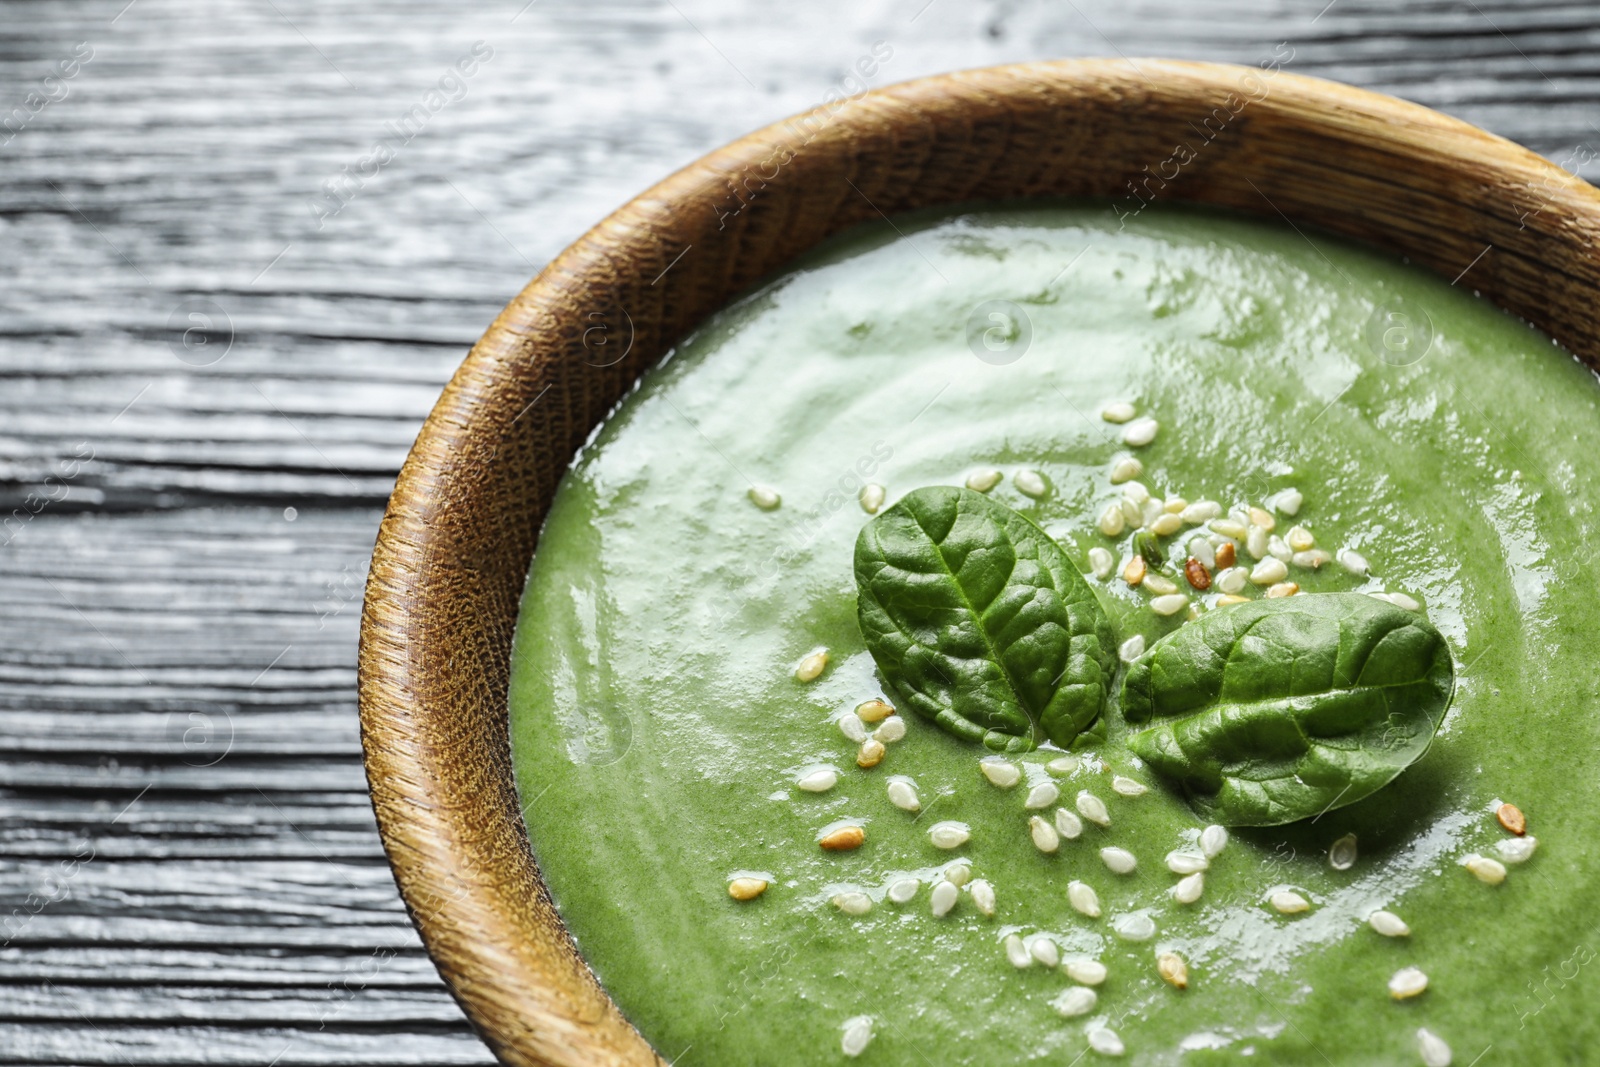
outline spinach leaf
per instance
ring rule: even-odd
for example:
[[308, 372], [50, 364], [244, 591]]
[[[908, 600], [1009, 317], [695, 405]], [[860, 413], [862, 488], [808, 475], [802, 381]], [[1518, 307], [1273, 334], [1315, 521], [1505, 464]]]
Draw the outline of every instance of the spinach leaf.
[[1025, 517], [973, 490], [934, 486], [913, 491], [862, 528], [855, 551], [859, 627], [884, 678], [902, 702], [955, 735], [1001, 751], [1027, 751], [1045, 739], [1066, 748], [1102, 711], [1117, 664], [1114, 633], [1091, 588], [1057, 544]]
[[1153, 724], [1128, 738], [1128, 746], [1158, 772], [1173, 780], [1203, 817], [1228, 825], [1278, 825], [1352, 803], [1384, 786], [1425, 753], [1453, 695], [1453, 663], [1443, 636], [1420, 615], [1359, 593], [1337, 593], [1260, 600], [1207, 613], [1156, 643], [1129, 668], [1122, 696], [1122, 715], [1131, 724]]

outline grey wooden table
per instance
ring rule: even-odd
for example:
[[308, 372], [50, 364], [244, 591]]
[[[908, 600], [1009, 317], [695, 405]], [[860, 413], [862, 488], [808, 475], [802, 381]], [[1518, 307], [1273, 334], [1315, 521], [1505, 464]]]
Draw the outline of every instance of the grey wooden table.
[[[606, 212], [667, 172], [746, 130], [858, 87], [966, 66], [1076, 55], [1163, 55], [1253, 63], [1290, 53], [1287, 69], [1345, 80], [1430, 104], [1523, 142], [1580, 171], [1600, 139], [1600, 4], [1519, 0], [1188, 2], [1181, 0], [859, 0], [786, 6], [728, 0], [495, 0], [489, 3], [341, 0], [14, 0], [0, 4], [0, 1037], [3, 1064], [475, 1064], [491, 1061], [435, 975], [403, 913], [376, 837], [359, 759], [354, 688], [356, 624], [367, 558], [393, 475], [441, 384], [494, 313], [551, 256]], [[852, 73], [874, 47], [887, 57], [869, 79]]]

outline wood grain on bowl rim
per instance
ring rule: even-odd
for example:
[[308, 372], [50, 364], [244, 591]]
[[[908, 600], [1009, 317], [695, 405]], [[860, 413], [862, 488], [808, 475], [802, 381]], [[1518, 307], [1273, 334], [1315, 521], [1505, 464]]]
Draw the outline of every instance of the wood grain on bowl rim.
[[521, 589], [547, 505], [574, 452], [644, 370], [714, 309], [822, 240], [856, 223], [920, 207], [1023, 196], [1105, 196], [1136, 210], [1128, 182], [1155, 196], [1220, 205], [1317, 226], [1385, 248], [1468, 285], [1548, 332], [1592, 365], [1600, 361], [1600, 192], [1526, 149], [1420, 106], [1317, 79], [1240, 67], [1154, 60], [1078, 60], [981, 69], [894, 85], [757, 131], [684, 168], [616, 211], [554, 260], [499, 315], [444, 390], [401, 472], [374, 550], [362, 624], [360, 704], [366, 766], [380, 830], [401, 891], [440, 974], [501, 1060], [518, 1066], [664, 1063], [606, 995], [575, 949], [539, 877], [525, 834], [511, 769], [506, 702], [511, 642]]

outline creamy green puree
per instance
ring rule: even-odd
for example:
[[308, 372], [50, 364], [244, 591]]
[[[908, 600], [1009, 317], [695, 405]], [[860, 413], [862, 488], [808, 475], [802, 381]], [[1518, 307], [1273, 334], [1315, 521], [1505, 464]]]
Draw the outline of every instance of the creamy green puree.
[[[1467, 290], [1323, 234], [1191, 210], [1151, 208], [1122, 225], [1105, 204], [1029, 203], [902, 219], [850, 232], [717, 314], [641, 382], [585, 447], [559, 488], [533, 562], [516, 639], [510, 710], [515, 766], [533, 848], [564, 919], [602, 983], [664, 1057], [680, 1065], [841, 1063], [865, 1041], [859, 1063], [919, 1065], [1094, 1062], [1114, 1053], [1140, 1064], [1444, 1063], [1441, 1042], [1460, 1065], [1591, 1063], [1600, 1058], [1596, 769], [1600, 612], [1594, 590], [1600, 388], [1568, 353]], [[1002, 790], [979, 772], [986, 751], [909, 712], [880, 764], [864, 770], [838, 719], [885, 690], [858, 627], [852, 561], [868, 482], [900, 495], [998, 470], [988, 497], [1031, 517], [1087, 576], [1123, 641], [1138, 633], [1151, 643], [1192, 617], [1154, 613], [1152, 593], [1123, 581], [1132, 530], [1108, 538], [1096, 526], [1129, 485], [1111, 483], [1113, 464], [1133, 455], [1151, 497], [1269, 510], [1280, 538], [1298, 524], [1329, 554], [1353, 549], [1371, 566], [1288, 567], [1301, 591], [1402, 593], [1443, 633], [1456, 665], [1456, 696], [1426, 756], [1368, 799], [1281, 827], [1234, 828], [1192, 904], [1175, 901], [1168, 852], [1195, 852], [1205, 820], [1121, 743], [1130, 730], [1113, 705], [1065, 773], [1051, 747], [1009, 757], [1022, 781]], [[1046, 855], [1031, 840], [1029, 817], [1073, 808], [1081, 790], [1102, 799], [1110, 816]], [[1495, 818], [1503, 801], [1521, 808], [1538, 851], [1490, 885], [1465, 865], [1513, 839]], [[1076, 983], [1063, 964], [1090, 959], [1107, 968], [1085, 1013], [1065, 1018], [1055, 1005]], [[1102, 412], [1120, 402], [1160, 424], [1153, 442], [1134, 447]], [[946, 915], [933, 914], [932, 884], [964, 863], [972, 879]], [[860, 849], [826, 852], [817, 839], [843, 823], [864, 829]], [[1095, 889], [1103, 914], [1091, 919], [1068, 902], [1071, 880]], [[1397, 1000], [1389, 982], [1407, 967], [1426, 975], [1426, 991]], [[931, 827], [965, 823], [971, 838], [952, 850], [934, 846]], [[1186, 963], [1187, 989], [1162, 979], [1156, 960], [1171, 953]], [[1409, 925], [1410, 936], [1383, 936], [1368, 921], [1381, 908]], [[1221, 611], [1217, 585], [1201, 594], [1179, 581], [1195, 612]], [[1059, 784], [1060, 801], [1030, 812], [1026, 797], [1046, 780]], [[889, 784], [914, 782], [920, 813], [891, 803]], [[832, 789], [806, 792], [796, 782], [823, 767], [837, 772]], [[771, 883], [753, 900], [729, 896], [740, 875]], [[1089, 557], [1097, 545], [1114, 553], [1114, 574], [1096, 578]], [[1127, 849], [1138, 867], [1114, 874], [1099, 851]], [[1330, 847], [1354, 833], [1354, 864], [1330, 863]], [[825, 648], [826, 669], [802, 682], [796, 666]], [[1310, 908], [1284, 915], [1271, 898], [1292, 891]], [[994, 888], [993, 916], [971, 890], [978, 878]], [[911, 877], [920, 884], [904, 904], [887, 891]], [[1149, 787], [1141, 796], [1112, 788], [1117, 775]], [[1204, 526], [1162, 540], [1176, 554]], [[759, 507], [751, 487], [777, 492], [780, 506]]]

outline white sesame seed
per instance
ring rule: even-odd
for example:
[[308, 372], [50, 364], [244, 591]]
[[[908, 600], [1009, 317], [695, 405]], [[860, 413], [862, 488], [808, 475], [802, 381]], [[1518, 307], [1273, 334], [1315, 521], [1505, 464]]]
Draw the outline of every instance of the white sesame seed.
[[1001, 471], [991, 468], [971, 472], [966, 480], [966, 488], [986, 494], [1001, 482], [1003, 476]]
[[867, 1048], [873, 1037], [873, 1020], [871, 1016], [862, 1015], [850, 1019], [844, 1024], [841, 1042], [841, 1050], [845, 1056], [853, 1058], [860, 1056]]
[[1150, 603], [1150, 609], [1159, 616], [1172, 616], [1189, 605], [1189, 599], [1186, 595], [1178, 593], [1156, 596]]
[[1175, 901], [1180, 904], [1191, 904], [1198, 900], [1202, 894], [1204, 886], [1204, 876], [1202, 872], [1196, 871], [1180, 879], [1171, 889], [1171, 893]]
[[832, 899], [832, 903], [841, 911], [849, 915], [858, 916], [867, 914], [872, 909], [872, 899], [862, 892], [846, 892], [835, 895]]
[[1183, 522], [1179, 515], [1168, 512], [1161, 515], [1149, 524], [1151, 531], [1160, 536], [1171, 536], [1179, 532], [1183, 526]]
[[1109, 537], [1119, 536], [1124, 530], [1126, 526], [1126, 519], [1118, 503], [1112, 503], [1103, 511], [1098, 521], [1098, 527], [1101, 533]]
[[1287, 567], [1284, 562], [1274, 557], [1268, 557], [1260, 562], [1251, 570], [1249, 578], [1252, 583], [1259, 585], [1272, 585], [1283, 581], [1287, 576]]
[[1299, 594], [1300, 588], [1296, 582], [1285, 581], [1274, 584], [1267, 589], [1265, 596], [1269, 598], [1281, 598]]
[[1098, 960], [1077, 959], [1066, 961], [1063, 968], [1068, 977], [1077, 982], [1090, 986], [1098, 986], [1104, 982], [1108, 972], [1106, 966]]
[[1537, 848], [1538, 842], [1534, 836], [1529, 835], [1502, 840], [1496, 844], [1496, 851], [1503, 862], [1511, 864], [1520, 864], [1529, 859]]
[[1081, 985], [1067, 988], [1052, 1001], [1051, 1005], [1061, 1017], [1070, 1018], [1086, 1015], [1094, 1009], [1099, 998], [1094, 990]]
[[821, 675], [828, 663], [828, 651], [824, 649], [810, 653], [799, 662], [794, 673], [795, 678], [802, 682], [811, 682]]
[[1148, 792], [1148, 787], [1136, 780], [1125, 776], [1117, 775], [1112, 778], [1112, 789], [1120, 795], [1131, 798], [1141, 796]]
[[872, 738], [884, 744], [897, 742], [905, 737], [907, 730], [906, 722], [903, 717], [896, 715], [885, 720], [873, 731]]
[[873, 482], [863, 487], [858, 496], [858, 500], [863, 510], [869, 514], [876, 514], [882, 507], [886, 499], [886, 488]]
[[1248, 579], [1248, 572], [1245, 568], [1236, 566], [1225, 569], [1218, 574], [1214, 583], [1223, 594], [1237, 595], [1246, 586]]
[[1245, 539], [1245, 548], [1253, 558], [1262, 559], [1269, 555], [1269, 535], [1262, 527], [1251, 525]]
[[1106, 867], [1114, 873], [1123, 875], [1132, 873], [1137, 864], [1136, 857], [1128, 850], [1118, 847], [1105, 847], [1100, 850], [1099, 854]]
[[1316, 570], [1332, 560], [1332, 556], [1323, 549], [1312, 549], [1307, 551], [1298, 551], [1291, 557], [1291, 562], [1298, 567]]
[[1100, 1054], [1110, 1056], [1120, 1056], [1124, 1054], [1125, 1048], [1123, 1041], [1113, 1030], [1103, 1026], [1092, 1026], [1086, 1030], [1086, 1037], [1091, 1049]]
[[1083, 828], [1082, 822], [1076, 814], [1064, 807], [1057, 808], [1054, 816], [1055, 828], [1063, 839], [1076, 839], [1081, 835]]
[[1144, 523], [1143, 512], [1143, 505], [1125, 497], [1117, 503], [1127, 525], [1131, 528], [1136, 530], [1142, 527]]
[[962, 889], [970, 880], [972, 872], [970, 867], [965, 861], [956, 861], [943, 870], [943, 879]]
[[1355, 834], [1349, 833], [1336, 840], [1329, 848], [1328, 857], [1329, 865], [1335, 870], [1342, 871], [1350, 869], [1355, 863], [1357, 858], [1357, 839]]
[[881, 763], [886, 754], [886, 747], [882, 742], [874, 738], [869, 738], [860, 744], [856, 761], [858, 766], [864, 769], [869, 769]]
[[1248, 522], [1270, 533], [1275, 529], [1276, 520], [1270, 512], [1259, 507], [1251, 506], [1248, 510]]
[[1128, 424], [1124, 429], [1122, 436], [1123, 442], [1131, 447], [1143, 447], [1153, 442], [1159, 432], [1159, 424], [1156, 420], [1149, 418], [1140, 418]]
[[1121, 916], [1112, 922], [1113, 930], [1124, 940], [1135, 942], [1149, 941], [1157, 932], [1155, 922], [1147, 915], [1135, 913]]
[[1166, 517], [1163, 499], [1153, 497], [1141, 504], [1141, 524], [1147, 528], [1152, 528], [1157, 521]]
[[1112, 402], [1102, 409], [1101, 415], [1105, 421], [1115, 424], [1123, 424], [1134, 418], [1136, 410], [1132, 404], [1125, 402]]
[[749, 499], [759, 508], [766, 510], [773, 510], [779, 507], [781, 503], [781, 496], [777, 491], [769, 487], [761, 486], [752, 486], [748, 492]]
[[1200, 835], [1198, 841], [1202, 854], [1209, 859], [1214, 859], [1223, 851], [1229, 840], [1229, 834], [1225, 827], [1213, 824], [1206, 827]]
[[935, 847], [946, 850], [958, 848], [970, 839], [970, 828], [964, 823], [956, 821], [940, 821], [929, 828], [930, 841]]
[[1030, 835], [1036, 847], [1042, 852], [1048, 854], [1056, 852], [1060, 844], [1060, 837], [1057, 831], [1050, 823], [1040, 816], [1032, 816], [1029, 820]]
[[887, 796], [891, 803], [902, 810], [915, 813], [921, 810], [920, 800], [914, 782], [906, 778], [896, 778], [890, 780], [887, 785]]
[[1137, 478], [1143, 473], [1143, 464], [1135, 457], [1122, 457], [1115, 461], [1110, 472], [1110, 480], [1112, 484], [1121, 484]]
[[1163, 980], [1178, 989], [1187, 989], [1189, 976], [1186, 963], [1181, 956], [1176, 953], [1169, 952], [1158, 956], [1157, 967], [1158, 973]]
[[1110, 551], [1103, 547], [1097, 546], [1089, 550], [1088, 560], [1092, 573], [1100, 580], [1107, 580], [1115, 570], [1115, 558]]
[[1364, 575], [1370, 572], [1370, 565], [1364, 556], [1350, 548], [1341, 548], [1336, 555], [1337, 562], [1349, 572], [1356, 575]]
[[936, 917], [942, 917], [948, 914], [954, 907], [959, 897], [959, 887], [948, 880], [942, 880], [934, 885], [930, 897], [930, 905], [931, 913]]
[[1219, 517], [1222, 513], [1221, 505], [1215, 501], [1201, 500], [1188, 505], [1180, 512], [1180, 517], [1186, 525], [1199, 525]]
[[1136, 507], [1140, 507], [1152, 497], [1149, 490], [1141, 481], [1130, 481], [1123, 488], [1124, 499], [1133, 503]]
[[1453, 1054], [1448, 1044], [1436, 1034], [1424, 1027], [1417, 1030], [1416, 1035], [1417, 1046], [1420, 1059], [1425, 1067], [1450, 1067], [1453, 1059]]
[[1248, 532], [1247, 525], [1231, 518], [1211, 520], [1208, 527], [1213, 531], [1225, 537], [1236, 540], [1246, 539]]
[[1209, 541], [1203, 537], [1196, 537], [1187, 544], [1187, 554], [1198, 561], [1209, 571], [1214, 569], [1216, 565], [1215, 551]]
[[1489, 885], [1498, 885], [1504, 881], [1507, 874], [1506, 867], [1500, 862], [1494, 859], [1475, 854], [1471, 854], [1462, 861], [1462, 865], [1472, 874], [1481, 881]]
[[1271, 893], [1268, 902], [1272, 908], [1282, 914], [1298, 914], [1310, 910], [1311, 904], [1305, 897], [1296, 892], [1288, 890], [1282, 890]]
[[1039, 472], [1029, 469], [1024, 469], [1019, 471], [1014, 475], [1013, 482], [1018, 491], [1031, 498], [1038, 499], [1046, 495], [1048, 491], [1048, 484]]
[[1047, 968], [1053, 968], [1059, 965], [1060, 959], [1059, 948], [1053, 941], [1045, 937], [1036, 937], [1029, 944], [1030, 951], [1034, 959]]
[[1103, 827], [1109, 827], [1111, 823], [1109, 812], [1104, 802], [1099, 798], [1085, 789], [1078, 794], [1075, 801], [1078, 812], [1086, 819]]
[[1016, 969], [1026, 969], [1034, 963], [1032, 956], [1022, 938], [1015, 934], [1007, 936], [1004, 941], [1004, 949], [1008, 960]]
[[1180, 515], [1188, 507], [1188, 501], [1180, 497], [1168, 496], [1164, 501], [1164, 511], [1173, 515]]
[[1148, 591], [1154, 595], [1159, 596], [1170, 595], [1178, 591], [1178, 586], [1164, 576], [1152, 571], [1145, 575], [1141, 584]]
[[860, 717], [852, 711], [842, 714], [837, 721], [840, 731], [846, 739], [859, 744], [867, 740], [868, 736], [866, 728]]
[[1025, 808], [1032, 810], [1040, 810], [1054, 805], [1060, 796], [1059, 787], [1053, 782], [1048, 780], [1039, 782], [1030, 788], [1024, 803]]
[[1312, 549], [1315, 545], [1314, 536], [1302, 526], [1295, 525], [1286, 533], [1285, 540], [1290, 549], [1295, 552], [1303, 552]]
[[1297, 489], [1292, 488], [1284, 490], [1277, 494], [1272, 502], [1274, 508], [1282, 514], [1292, 517], [1297, 514], [1303, 503], [1303, 494]]
[[1068, 901], [1073, 909], [1090, 918], [1098, 918], [1102, 914], [1098, 896], [1094, 889], [1081, 881], [1073, 880], [1068, 884]]
[[1406, 967], [1396, 972], [1387, 983], [1390, 996], [1397, 1000], [1407, 999], [1419, 995], [1427, 989], [1428, 981], [1426, 974], [1416, 967]]
[[1404, 593], [1398, 592], [1389, 592], [1388, 597], [1389, 602], [1400, 608], [1410, 611], [1417, 612], [1421, 610], [1422, 606], [1419, 601]]
[[1122, 643], [1119, 649], [1119, 657], [1123, 662], [1131, 663], [1144, 653], [1146, 642], [1142, 634], [1135, 634]]
[[1214, 603], [1214, 607], [1219, 608], [1236, 604], [1249, 602], [1249, 598], [1241, 595], [1225, 594], [1218, 597]]
[[813, 793], [825, 792], [831, 789], [837, 784], [838, 776], [832, 768], [818, 768], [805, 773], [796, 781], [796, 785], [800, 790]]
[[996, 911], [996, 895], [992, 885], [987, 880], [979, 879], [972, 882], [968, 891], [974, 904], [983, 915], [992, 917]]
[[1401, 937], [1408, 936], [1411, 932], [1409, 926], [1398, 916], [1391, 912], [1384, 910], [1379, 910], [1372, 913], [1368, 918], [1368, 924], [1376, 932], [1387, 937]]
[[979, 761], [979, 768], [984, 777], [993, 785], [1001, 789], [1011, 789], [1021, 780], [1021, 770], [1014, 764], [1000, 757], [987, 757]]
[[1283, 539], [1274, 535], [1268, 538], [1267, 550], [1269, 555], [1286, 563], [1293, 559], [1293, 551]]
[[1209, 869], [1209, 858], [1199, 853], [1180, 850], [1175, 850], [1168, 853], [1166, 857], [1166, 864], [1169, 870], [1176, 874], [1187, 875], [1203, 871]]
[[890, 901], [896, 904], [905, 904], [914, 898], [920, 886], [919, 879], [908, 877], [895, 881], [888, 889], [887, 896]]
[[1046, 766], [1048, 773], [1059, 775], [1068, 775], [1077, 770], [1079, 763], [1077, 757], [1070, 755], [1064, 755], [1051, 760]]

